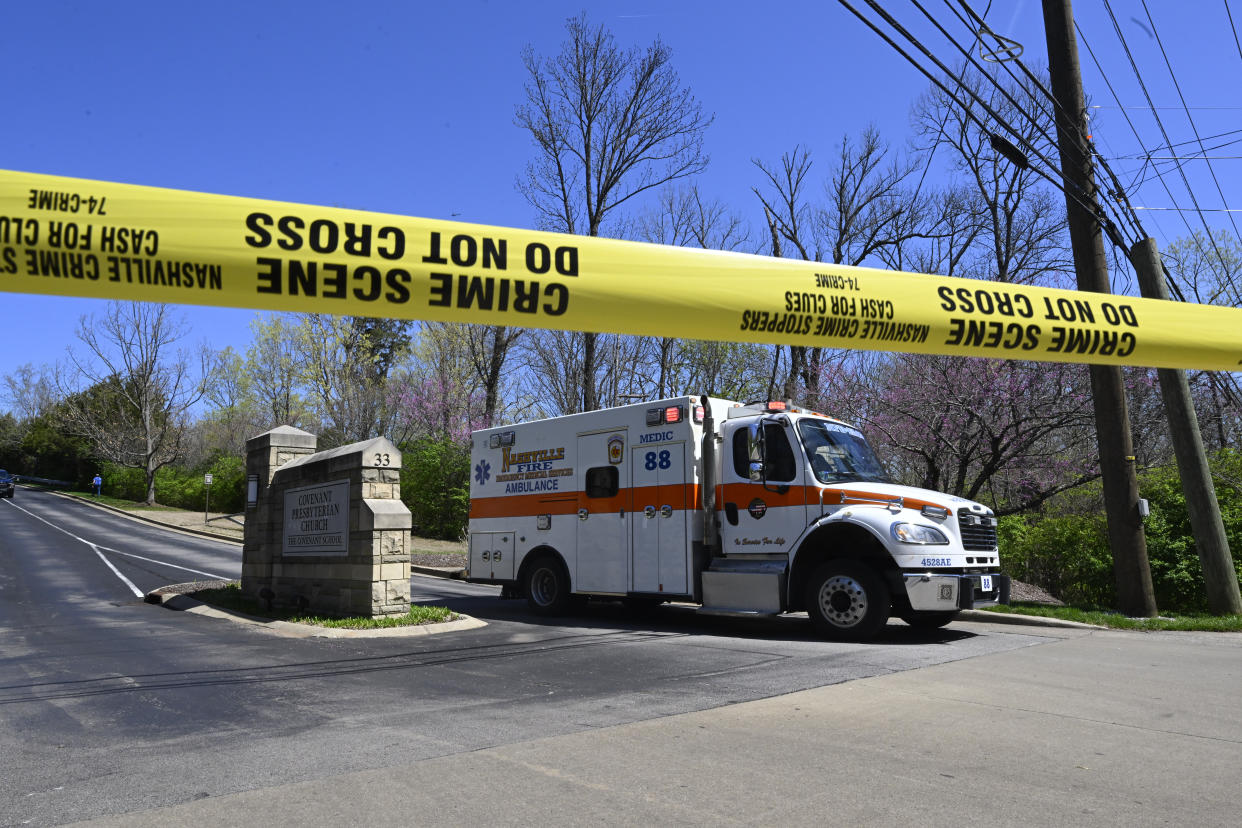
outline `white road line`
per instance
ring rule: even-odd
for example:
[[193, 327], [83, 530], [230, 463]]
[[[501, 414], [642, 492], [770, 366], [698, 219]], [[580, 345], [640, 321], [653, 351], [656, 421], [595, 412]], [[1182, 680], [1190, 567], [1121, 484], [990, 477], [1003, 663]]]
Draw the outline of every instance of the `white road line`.
[[140, 590], [135, 584], [127, 578], [106, 558], [95, 544], [80, 538], [77, 539], [91, 547], [94, 552], [115, 575], [124, 583], [128, 586], [135, 596], [141, 598], [145, 597], [145, 593]]
[[100, 546], [48, 521], [40, 516], [10, 502], [13, 507], [82, 543], [90, 547], [101, 560], [133, 593], [137, 597], [142, 598], [146, 595], [131, 581], [120, 572], [103, 554], [101, 550], [106, 549], [111, 552], [170, 567], [205, 575], [221, 580], [224, 576], [218, 576], [170, 563], [140, 556], [105, 547]]
[[111, 548], [101, 547], [104, 550], [129, 557], [137, 559], [206, 576], [213, 579], [222, 580], [232, 580], [226, 576], [219, 575], [167, 562], [138, 555]]

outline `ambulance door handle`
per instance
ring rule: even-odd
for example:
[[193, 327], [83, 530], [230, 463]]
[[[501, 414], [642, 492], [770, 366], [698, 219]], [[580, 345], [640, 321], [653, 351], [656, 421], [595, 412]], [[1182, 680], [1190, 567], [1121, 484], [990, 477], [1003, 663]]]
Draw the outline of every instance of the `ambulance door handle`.
[[649, 505], [644, 508], [644, 516], [648, 519], [652, 519], [655, 515], [655, 511], [656, 511], [654, 506]]
[[587, 521], [589, 514], [589, 510], [585, 508], [580, 508], [578, 511], [578, 518], [582, 521]]
[[662, 517], [666, 518], [670, 518], [672, 515], [672, 510], [671, 506], [666, 504], [661, 507], [660, 511]]

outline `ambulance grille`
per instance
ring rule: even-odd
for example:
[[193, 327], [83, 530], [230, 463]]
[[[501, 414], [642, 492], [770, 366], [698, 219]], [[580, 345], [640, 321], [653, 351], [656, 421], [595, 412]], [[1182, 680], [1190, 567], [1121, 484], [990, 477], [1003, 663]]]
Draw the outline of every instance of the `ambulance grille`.
[[997, 548], [997, 522], [994, 517], [977, 515], [966, 513], [959, 513], [958, 517], [959, 529], [964, 549], [968, 551], [991, 551]]

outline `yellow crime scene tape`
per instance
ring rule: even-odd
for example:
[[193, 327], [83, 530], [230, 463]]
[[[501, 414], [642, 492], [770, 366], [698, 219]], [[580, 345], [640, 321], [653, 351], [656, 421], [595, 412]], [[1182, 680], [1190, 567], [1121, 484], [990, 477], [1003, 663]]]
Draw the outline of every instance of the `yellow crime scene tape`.
[[1242, 371], [1242, 309], [1188, 304], [515, 229], [0, 170], [0, 291], [304, 312], [535, 327], [669, 337], [1033, 360]]

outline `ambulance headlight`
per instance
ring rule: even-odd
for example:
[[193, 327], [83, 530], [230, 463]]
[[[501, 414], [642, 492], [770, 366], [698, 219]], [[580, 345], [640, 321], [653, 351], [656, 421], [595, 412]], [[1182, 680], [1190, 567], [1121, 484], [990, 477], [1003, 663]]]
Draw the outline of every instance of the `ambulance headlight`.
[[890, 531], [894, 539], [902, 543], [922, 545], [946, 545], [950, 542], [941, 531], [933, 527], [901, 522], [892, 523]]

